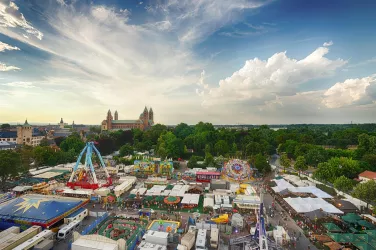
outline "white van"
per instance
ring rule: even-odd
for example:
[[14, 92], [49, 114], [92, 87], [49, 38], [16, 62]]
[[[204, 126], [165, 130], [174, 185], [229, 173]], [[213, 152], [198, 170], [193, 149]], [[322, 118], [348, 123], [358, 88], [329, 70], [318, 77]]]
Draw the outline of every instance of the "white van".
[[81, 221], [74, 221], [65, 226], [61, 229], [58, 231], [57, 238], [61, 240], [66, 239], [74, 230], [78, 230], [79, 227], [81, 223]]

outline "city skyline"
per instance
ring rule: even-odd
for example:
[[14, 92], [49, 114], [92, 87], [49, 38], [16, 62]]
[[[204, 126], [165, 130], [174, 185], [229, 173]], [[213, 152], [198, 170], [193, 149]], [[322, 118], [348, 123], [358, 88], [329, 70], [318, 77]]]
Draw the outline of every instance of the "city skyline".
[[101, 1], [48, 0], [41, 3], [35, 0], [21, 1], [0, 0], [0, 122], [22, 123], [26, 118], [37, 123], [58, 123], [62, 117], [69, 123], [74, 120], [78, 124], [100, 124], [109, 108], [122, 114], [123, 119], [138, 117], [145, 104], [155, 110], [155, 123], [173, 125], [182, 122], [193, 124], [202, 121], [217, 124], [267, 124], [320, 123], [365, 123], [376, 122], [376, 40], [374, 10], [376, 6], [374, 1], [364, 0], [351, 3], [337, 0], [329, 2], [320, 0], [314, 2], [294, 0], [236, 0], [229, 2], [224, 0], [192, 1], [187, 0], [135, 1], [121, 1], [117, 0]]

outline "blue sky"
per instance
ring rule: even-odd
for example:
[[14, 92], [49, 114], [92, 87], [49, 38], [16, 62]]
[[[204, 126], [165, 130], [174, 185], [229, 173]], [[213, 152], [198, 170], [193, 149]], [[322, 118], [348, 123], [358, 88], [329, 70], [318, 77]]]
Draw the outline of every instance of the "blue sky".
[[120, 0], [84, 1], [72, 0], [20, 1], [0, 0], [0, 122], [21, 122], [27, 117], [30, 122], [45, 122], [58, 123], [61, 116], [68, 122], [99, 124], [104, 119], [108, 109], [118, 110], [120, 119], [136, 119], [145, 105], [153, 107], [156, 122], [171, 124], [182, 122], [193, 124], [201, 120], [219, 124], [239, 124], [324, 123], [375, 122], [376, 112], [376, 34], [375, 1], [351, 1], [335, 0], [331, 1], [271, 0], [160, 0], [146, 1]]

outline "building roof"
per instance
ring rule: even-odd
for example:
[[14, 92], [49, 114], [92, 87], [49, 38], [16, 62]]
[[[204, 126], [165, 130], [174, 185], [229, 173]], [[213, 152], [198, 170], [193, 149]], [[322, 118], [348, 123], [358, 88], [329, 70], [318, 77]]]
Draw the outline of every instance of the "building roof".
[[24, 221], [29, 222], [37, 222], [45, 224], [54, 219], [65, 214], [66, 213], [82, 205], [86, 201], [83, 199], [71, 198], [52, 196], [36, 195], [26, 195], [22, 196], [0, 205], [0, 218], [4, 219], [8, 219]]
[[365, 171], [361, 173], [360, 172], [359, 177], [363, 177], [364, 178], [376, 180], [376, 172], [369, 171]]
[[17, 132], [15, 131], [0, 131], [0, 138], [16, 138], [17, 136]]
[[8, 141], [10, 142], [4, 141], [0, 141], [0, 148], [15, 148], [17, 146], [16, 142], [12, 142]]
[[128, 124], [143, 123], [139, 120], [113, 120], [112, 123], [115, 124]]

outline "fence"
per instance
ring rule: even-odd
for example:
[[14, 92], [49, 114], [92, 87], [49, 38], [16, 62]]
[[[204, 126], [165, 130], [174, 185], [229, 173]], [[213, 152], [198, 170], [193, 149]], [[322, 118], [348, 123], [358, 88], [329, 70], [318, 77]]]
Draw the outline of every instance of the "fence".
[[104, 213], [103, 215], [99, 217], [92, 223], [84, 229], [81, 233], [81, 235], [85, 235], [88, 234], [101, 223], [110, 215], [108, 213]]

